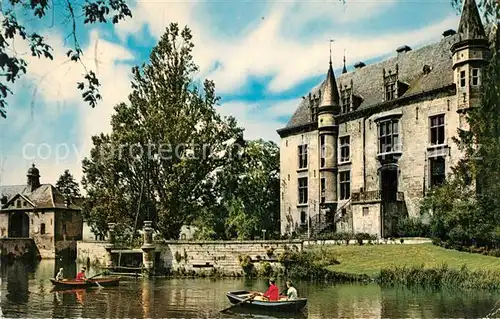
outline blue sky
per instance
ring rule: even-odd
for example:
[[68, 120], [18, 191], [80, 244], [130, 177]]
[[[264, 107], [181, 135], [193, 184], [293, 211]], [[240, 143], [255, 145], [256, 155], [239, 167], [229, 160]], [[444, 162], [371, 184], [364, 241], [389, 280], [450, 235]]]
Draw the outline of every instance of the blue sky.
[[[148, 60], [149, 53], [169, 23], [174, 22], [191, 27], [194, 38], [194, 59], [200, 67], [199, 78], [212, 78], [221, 98], [220, 114], [235, 116], [248, 139], [261, 138], [278, 141], [277, 129], [285, 125], [303, 96], [313, 87], [320, 83], [327, 71], [329, 52], [329, 38], [336, 39], [332, 46], [333, 62], [336, 75], [342, 66], [342, 58], [345, 50], [348, 70], [359, 60], [372, 63], [382, 58], [395, 55], [396, 48], [405, 44], [415, 48], [439, 40], [443, 31], [458, 28], [459, 17], [450, 0], [416, 1], [391, 0], [369, 1], [346, 0], [345, 6], [339, 1], [176, 1], [157, 0], [133, 2], [131, 7], [134, 18], [116, 26], [104, 25], [78, 29], [78, 36], [85, 53], [85, 65], [97, 73], [102, 83], [103, 100], [95, 110], [82, 103], [76, 85], [82, 75], [82, 66], [67, 61], [65, 53], [72, 45], [67, 39], [69, 25], [52, 25], [52, 15], [42, 22], [29, 22], [29, 28], [42, 30], [55, 51], [54, 61], [32, 59], [28, 55], [29, 74], [12, 87], [16, 95], [9, 99], [8, 119], [0, 121], [0, 184], [21, 184], [25, 182], [25, 171], [34, 161], [41, 172], [43, 182], [52, 184], [67, 167], [79, 180], [81, 176], [81, 161], [91, 149], [91, 135], [110, 131], [109, 122], [113, 106], [126, 99], [130, 91], [130, 68]], [[21, 41], [17, 40], [15, 48], [18, 53], [27, 52]], [[55, 22], [66, 13], [55, 7]]]

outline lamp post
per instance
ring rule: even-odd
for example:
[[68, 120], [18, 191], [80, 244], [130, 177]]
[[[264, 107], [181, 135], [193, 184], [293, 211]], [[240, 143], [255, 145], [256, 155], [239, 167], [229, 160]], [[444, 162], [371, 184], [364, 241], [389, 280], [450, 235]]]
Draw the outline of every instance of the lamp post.
[[264, 229], [262, 230], [263, 236], [263, 240], [265, 240], [266, 229]]

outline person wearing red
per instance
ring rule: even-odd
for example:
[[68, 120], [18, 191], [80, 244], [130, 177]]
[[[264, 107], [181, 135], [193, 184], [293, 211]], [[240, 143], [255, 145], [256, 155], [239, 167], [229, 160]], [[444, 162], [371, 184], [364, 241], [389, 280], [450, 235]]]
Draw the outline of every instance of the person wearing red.
[[275, 284], [275, 280], [274, 278], [270, 278], [269, 281], [270, 286], [269, 287], [267, 290], [262, 296], [266, 298], [270, 301], [279, 301], [279, 290], [277, 286]]
[[87, 268], [83, 267], [80, 272], [77, 273], [76, 280], [79, 281], [83, 281], [87, 280], [85, 273], [86, 269]]

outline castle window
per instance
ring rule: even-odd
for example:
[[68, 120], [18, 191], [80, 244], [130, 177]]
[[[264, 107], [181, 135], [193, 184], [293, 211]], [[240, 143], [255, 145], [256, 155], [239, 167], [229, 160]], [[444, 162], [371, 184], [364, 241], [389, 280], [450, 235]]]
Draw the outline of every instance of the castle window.
[[305, 211], [301, 211], [301, 219], [300, 217], [301, 221], [301, 224], [304, 225], [306, 224], [306, 213]]
[[21, 208], [21, 201], [19, 200], [16, 201], [16, 206], [17, 208]]
[[322, 177], [324, 178], [321, 178], [321, 202], [324, 203], [326, 198], [326, 178]]
[[46, 228], [45, 223], [42, 223], [40, 227], [40, 234], [43, 235], [46, 233]]
[[321, 168], [325, 167], [326, 163], [326, 146], [325, 137], [326, 136], [322, 135], [320, 137], [320, 148], [321, 152], [320, 157], [320, 166]]
[[440, 145], [444, 144], [445, 138], [445, 129], [444, 114], [443, 114], [431, 117], [430, 118], [430, 141], [431, 145]]
[[340, 137], [340, 162], [348, 162], [350, 159], [350, 137], [348, 136], [343, 136], [345, 137]]
[[474, 69], [472, 69], [471, 76], [471, 85], [474, 86], [479, 86], [480, 84], [480, 70], [476, 68]]
[[317, 120], [318, 112], [318, 108], [316, 106], [312, 106], [311, 109], [311, 118], [312, 122], [316, 122]]
[[394, 99], [396, 95], [396, 84], [394, 83], [389, 83], [391, 84], [387, 84], [385, 88], [386, 96], [386, 101], [390, 101]]
[[384, 153], [393, 152], [399, 150], [399, 136], [398, 119], [388, 119], [390, 120], [381, 121], [379, 124], [379, 153]]
[[430, 181], [431, 187], [435, 186], [439, 186], [445, 182], [445, 161], [444, 157], [437, 157], [435, 158], [431, 158], [429, 159], [430, 165]]
[[460, 71], [460, 87], [465, 87], [466, 85], [466, 72], [464, 71]]
[[363, 215], [364, 217], [369, 216], [369, 207], [363, 207]]
[[347, 88], [341, 91], [342, 103], [342, 107], [341, 111], [342, 113], [346, 113], [350, 111], [351, 107], [351, 89], [347, 89]]
[[340, 183], [340, 199], [342, 200], [349, 199], [350, 197], [350, 171], [341, 171], [340, 173], [339, 171]]
[[308, 177], [298, 178], [298, 203], [301, 204], [307, 204], [308, 200]]
[[300, 145], [299, 144], [298, 149], [299, 169], [307, 168], [307, 144], [303, 144], [305, 145]]

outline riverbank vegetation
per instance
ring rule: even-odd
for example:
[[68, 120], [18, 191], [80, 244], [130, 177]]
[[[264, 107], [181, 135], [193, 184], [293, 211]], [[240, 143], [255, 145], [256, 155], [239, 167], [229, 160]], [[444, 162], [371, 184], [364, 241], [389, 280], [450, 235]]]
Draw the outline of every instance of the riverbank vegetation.
[[356, 282], [376, 282], [383, 285], [402, 285], [411, 287], [476, 289], [496, 290], [500, 288], [500, 264], [497, 258], [493, 257], [449, 250], [430, 244], [418, 244], [414, 245], [335, 245], [315, 246], [300, 252], [286, 252], [280, 255], [279, 260], [285, 269], [283, 273], [276, 274], [295, 279], [324, 280], [331, 280], [337, 282], [351, 281]]

